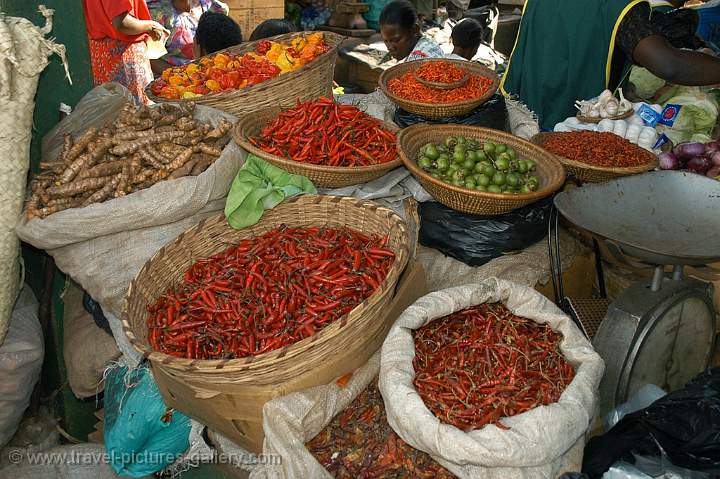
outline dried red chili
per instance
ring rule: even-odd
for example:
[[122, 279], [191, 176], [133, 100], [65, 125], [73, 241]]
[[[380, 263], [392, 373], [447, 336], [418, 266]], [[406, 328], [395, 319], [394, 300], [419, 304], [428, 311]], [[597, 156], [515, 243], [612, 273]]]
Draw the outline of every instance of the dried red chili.
[[494, 82], [488, 78], [475, 75], [471, 75], [466, 83], [460, 87], [446, 90], [433, 88], [423, 85], [415, 79], [413, 72], [409, 72], [401, 76], [393, 79], [388, 82], [388, 87], [392, 93], [402, 98], [422, 103], [434, 104], [445, 103], [456, 103], [481, 97], [488, 92]]
[[375, 379], [359, 396], [313, 439], [306, 444], [307, 448], [327, 471], [337, 479], [412, 479], [416, 478], [429, 479], [451, 479], [456, 477], [434, 461], [428, 454], [410, 447], [390, 428], [388, 424], [383, 400]]
[[430, 61], [422, 64], [415, 72], [418, 77], [426, 81], [440, 83], [452, 83], [461, 80], [465, 75], [467, 71], [450, 62], [442, 61]]
[[267, 152], [295, 161], [320, 165], [348, 167], [366, 166], [387, 163], [397, 158], [396, 135], [392, 132], [384, 129], [380, 121], [366, 114], [354, 106], [337, 104], [327, 97], [318, 100], [300, 103], [294, 108], [283, 112], [265, 126], [258, 137], [248, 139], [252, 144]]
[[[260, 236], [245, 240], [211, 257], [197, 261], [184, 274], [182, 285], [170, 290], [148, 306], [149, 316], [147, 320], [149, 342], [154, 349], [173, 356], [198, 359], [238, 358], [256, 355], [286, 346], [313, 335], [328, 325], [347, 314], [360, 303], [371, 296], [385, 278], [395, 258], [393, 252], [384, 248], [386, 240], [367, 235], [349, 228], [289, 228], [282, 226]], [[361, 252], [359, 263], [354, 261], [355, 252]]]
[[494, 424], [501, 428], [508, 429], [499, 420], [504, 417], [514, 416], [539, 406], [556, 402], [575, 374], [573, 367], [565, 359], [558, 349], [562, 336], [546, 326], [512, 314], [504, 305], [497, 303], [475, 306], [436, 320], [415, 331], [414, 385], [425, 404], [438, 419], [466, 431], [480, 428], [487, 424]]
[[646, 150], [613, 133], [604, 132], [578, 131], [576, 132], [556, 132], [545, 136], [542, 145], [546, 150], [563, 157], [591, 165], [605, 167], [631, 167], [649, 164], [655, 160], [655, 156]]

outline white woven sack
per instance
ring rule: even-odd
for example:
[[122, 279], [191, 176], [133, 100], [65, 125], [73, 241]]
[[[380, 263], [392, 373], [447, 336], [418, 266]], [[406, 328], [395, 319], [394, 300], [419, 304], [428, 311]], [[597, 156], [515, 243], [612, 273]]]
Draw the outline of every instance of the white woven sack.
[[[385, 402], [389, 424], [408, 444], [429, 454], [442, 465], [460, 478], [507, 479], [554, 478], [571, 449], [582, 441], [596, 411], [597, 391], [604, 369], [603, 361], [573, 322], [545, 297], [528, 287], [490, 277], [482, 282], [434, 292], [419, 299], [403, 313], [393, 326], [382, 347], [379, 387]], [[425, 405], [413, 386], [415, 373], [412, 364], [415, 352], [412, 331], [436, 319], [466, 308], [488, 302], [502, 302], [515, 314], [546, 324], [563, 335], [560, 351], [576, 369], [576, 376], [556, 403], [535, 408], [525, 413], [502, 420], [511, 430], [501, 430], [492, 424], [468, 433], [439, 421]]]
[[380, 354], [378, 350], [365, 365], [355, 371], [346, 386], [341, 388], [334, 382], [277, 398], [265, 404], [263, 411], [263, 427], [265, 434], [263, 449], [264, 458], [268, 463], [271, 457], [280, 457], [282, 464], [262, 464], [251, 472], [250, 479], [294, 479], [298, 478], [331, 479], [333, 478], [305, 447], [304, 444], [319, 434], [332, 420], [336, 415], [348, 407], [352, 402], [370, 383], [378, 374], [380, 359]]
[[48, 57], [56, 52], [64, 59], [64, 48], [43, 37], [52, 29], [52, 11], [40, 6], [40, 11], [46, 19], [46, 25], [42, 28], [36, 26], [27, 19], [0, 15], [0, 159], [0, 255], [0, 340], [1, 345], [6, 334], [13, 305], [20, 290], [21, 276], [19, 241], [15, 233], [15, 225], [22, 208], [29, 165], [29, 157], [34, 101], [39, 75], [49, 62]]

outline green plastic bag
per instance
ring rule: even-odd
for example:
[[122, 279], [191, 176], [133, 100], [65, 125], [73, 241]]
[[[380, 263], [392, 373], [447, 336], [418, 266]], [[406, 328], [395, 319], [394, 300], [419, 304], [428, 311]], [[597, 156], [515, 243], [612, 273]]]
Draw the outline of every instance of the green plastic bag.
[[226, 201], [225, 210], [225, 215], [230, 226], [236, 229], [241, 229], [257, 223], [266, 209], [272, 209], [288, 197], [304, 194], [317, 194], [317, 190], [310, 180], [303, 176], [291, 174], [253, 155], [248, 155], [245, 163], [234, 179]]

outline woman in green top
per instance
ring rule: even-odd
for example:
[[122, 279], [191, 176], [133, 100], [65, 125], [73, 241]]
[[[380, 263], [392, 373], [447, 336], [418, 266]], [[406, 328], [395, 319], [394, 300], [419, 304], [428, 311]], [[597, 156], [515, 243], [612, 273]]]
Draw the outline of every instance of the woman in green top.
[[[648, 0], [526, 0], [517, 40], [501, 85], [504, 94], [516, 96], [538, 115], [542, 129], [552, 129], [554, 125], [575, 113], [574, 102], [579, 99], [588, 99], [596, 96], [607, 88], [613, 89], [619, 85], [632, 64], [643, 66], [660, 78], [677, 85], [720, 85], [720, 59], [700, 53], [674, 48], [650, 21], [651, 7]], [[672, 6], [682, 6], [683, 0], [672, 0]]]

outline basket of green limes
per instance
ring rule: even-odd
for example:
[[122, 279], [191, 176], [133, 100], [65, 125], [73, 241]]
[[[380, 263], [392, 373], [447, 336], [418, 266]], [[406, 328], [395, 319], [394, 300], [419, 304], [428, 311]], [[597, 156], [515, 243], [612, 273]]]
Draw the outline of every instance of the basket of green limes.
[[399, 153], [404, 164], [430, 194], [439, 202], [449, 207], [468, 214], [489, 215], [499, 215], [527, 205], [550, 195], [560, 188], [565, 180], [565, 170], [555, 156], [538, 146], [511, 134], [495, 130], [470, 126], [417, 124], [402, 130], [398, 136]]

